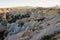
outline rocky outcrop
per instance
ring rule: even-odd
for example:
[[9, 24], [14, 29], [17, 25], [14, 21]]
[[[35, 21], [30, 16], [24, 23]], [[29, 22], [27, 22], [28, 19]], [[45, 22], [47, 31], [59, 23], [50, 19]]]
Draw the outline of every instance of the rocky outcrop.
[[5, 18], [3, 19], [7, 21], [2, 21], [2, 19], [0, 27], [2, 25], [6, 27], [6, 29], [4, 33], [5, 34], [8, 34], [5, 36], [4, 34], [4, 39], [5, 38], [4, 40], [37, 40], [40, 39], [45, 36], [48, 35], [52, 34], [56, 31], [60, 31], [60, 16], [58, 12], [60, 11], [52, 10], [14, 10], [16, 11], [11, 11], [4, 14], [6, 18], [2, 17], [3, 18]]
[[[13, 13], [13, 14], [11, 14], [12, 16], [10, 16], [10, 13], [8, 14], [10, 16], [10, 18], [14, 20], [13, 18], [16, 16], [18, 16], [16, 19], [15, 22], [11, 22], [9, 25], [7, 25], [7, 32], [8, 32], [7, 37], [4, 40], [38, 40], [38, 39], [41, 39], [43, 37], [47, 35], [51, 35], [51, 34], [54, 34], [54, 32], [60, 31], [60, 16], [59, 16], [57, 11], [48, 11], [48, 12], [43, 12], [43, 11], [35, 11], [35, 10], [34, 11], [33, 10], [28, 10], [28, 13], [26, 9], [25, 11], [23, 10], [23, 11], [12, 11], [11, 13]], [[18, 13], [16, 14], [16, 13]], [[12, 16], [14, 16], [12, 17]], [[19, 16], [20, 15], [20, 16]], [[18, 17], [19, 17], [19, 18]], [[8, 19], [9, 19], [9, 18]], [[18, 19], [17, 18], [18, 18]]]

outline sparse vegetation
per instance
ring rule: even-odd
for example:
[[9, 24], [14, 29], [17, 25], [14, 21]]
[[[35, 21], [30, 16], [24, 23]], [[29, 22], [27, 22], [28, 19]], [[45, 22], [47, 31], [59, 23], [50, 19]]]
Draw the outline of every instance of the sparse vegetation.
[[56, 40], [56, 38], [54, 38], [56, 35], [60, 34], [60, 31], [56, 32], [54, 34], [48, 35], [43, 37], [42, 40]]

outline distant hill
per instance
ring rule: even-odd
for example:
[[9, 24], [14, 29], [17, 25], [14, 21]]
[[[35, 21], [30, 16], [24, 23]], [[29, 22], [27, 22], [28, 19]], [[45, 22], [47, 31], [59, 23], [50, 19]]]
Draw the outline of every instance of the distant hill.
[[60, 8], [57, 4], [56, 6], [47, 8], [41, 7], [28, 7], [30, 6], [22, 7], [17, 7], [5, 8], [0, 8], [0, 13], [2, 13], [5, 12], [3, 13], [7, 12], [17, 10], [33, 10], [31, 9], [38, 10], [60, 10]]

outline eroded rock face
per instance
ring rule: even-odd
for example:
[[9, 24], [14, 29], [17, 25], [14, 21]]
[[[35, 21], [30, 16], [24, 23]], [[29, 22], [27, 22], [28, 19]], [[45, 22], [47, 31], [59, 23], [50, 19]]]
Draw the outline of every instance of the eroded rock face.
[[0, 27], [5, 26], [6, 26], [6, 30], [4, 34], [7, 33], [7, 37], [5, 37], [5, 40], [38, 40], [38, 39], [43, 37], [43, 36], [52, 34], [56, 31], [60, 31], [60, 17], [57, 11], [49, 10], [51, 11], [45, 10], [47, 11], [41, 10], [36, 10], [38, 11], [34, 10], [15, 10], [17, 11], [13, 11], [6, 13], [6, 21], [1, 21], [1, 24], [0, 25], [3, 25]]

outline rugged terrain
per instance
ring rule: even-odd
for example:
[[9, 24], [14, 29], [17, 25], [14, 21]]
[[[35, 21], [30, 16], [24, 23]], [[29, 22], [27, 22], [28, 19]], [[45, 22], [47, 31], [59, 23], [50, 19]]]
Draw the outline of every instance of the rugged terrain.
[[[17, 8], [17, 9], [13, 8], [13, 9], [10, 8], [10, 11], [9, 8], [6, 8], [6, 9], [1, 9], [2, 10], [2, 12], [0, 12], [0, 35], [1, 35], [0, 38], [1, 40], [60, 40], [60, 9], [59, 8], [42, 8], [42, 7], [36, 7], [36, 8]], [[3, 10], [5, 10], [4, 12]], [[2, 33], [4, 33], [2, 34]], [[3, 35], [4, 34], [4, 35]], [[1, 38], [2, 37], [2, 38]]]

